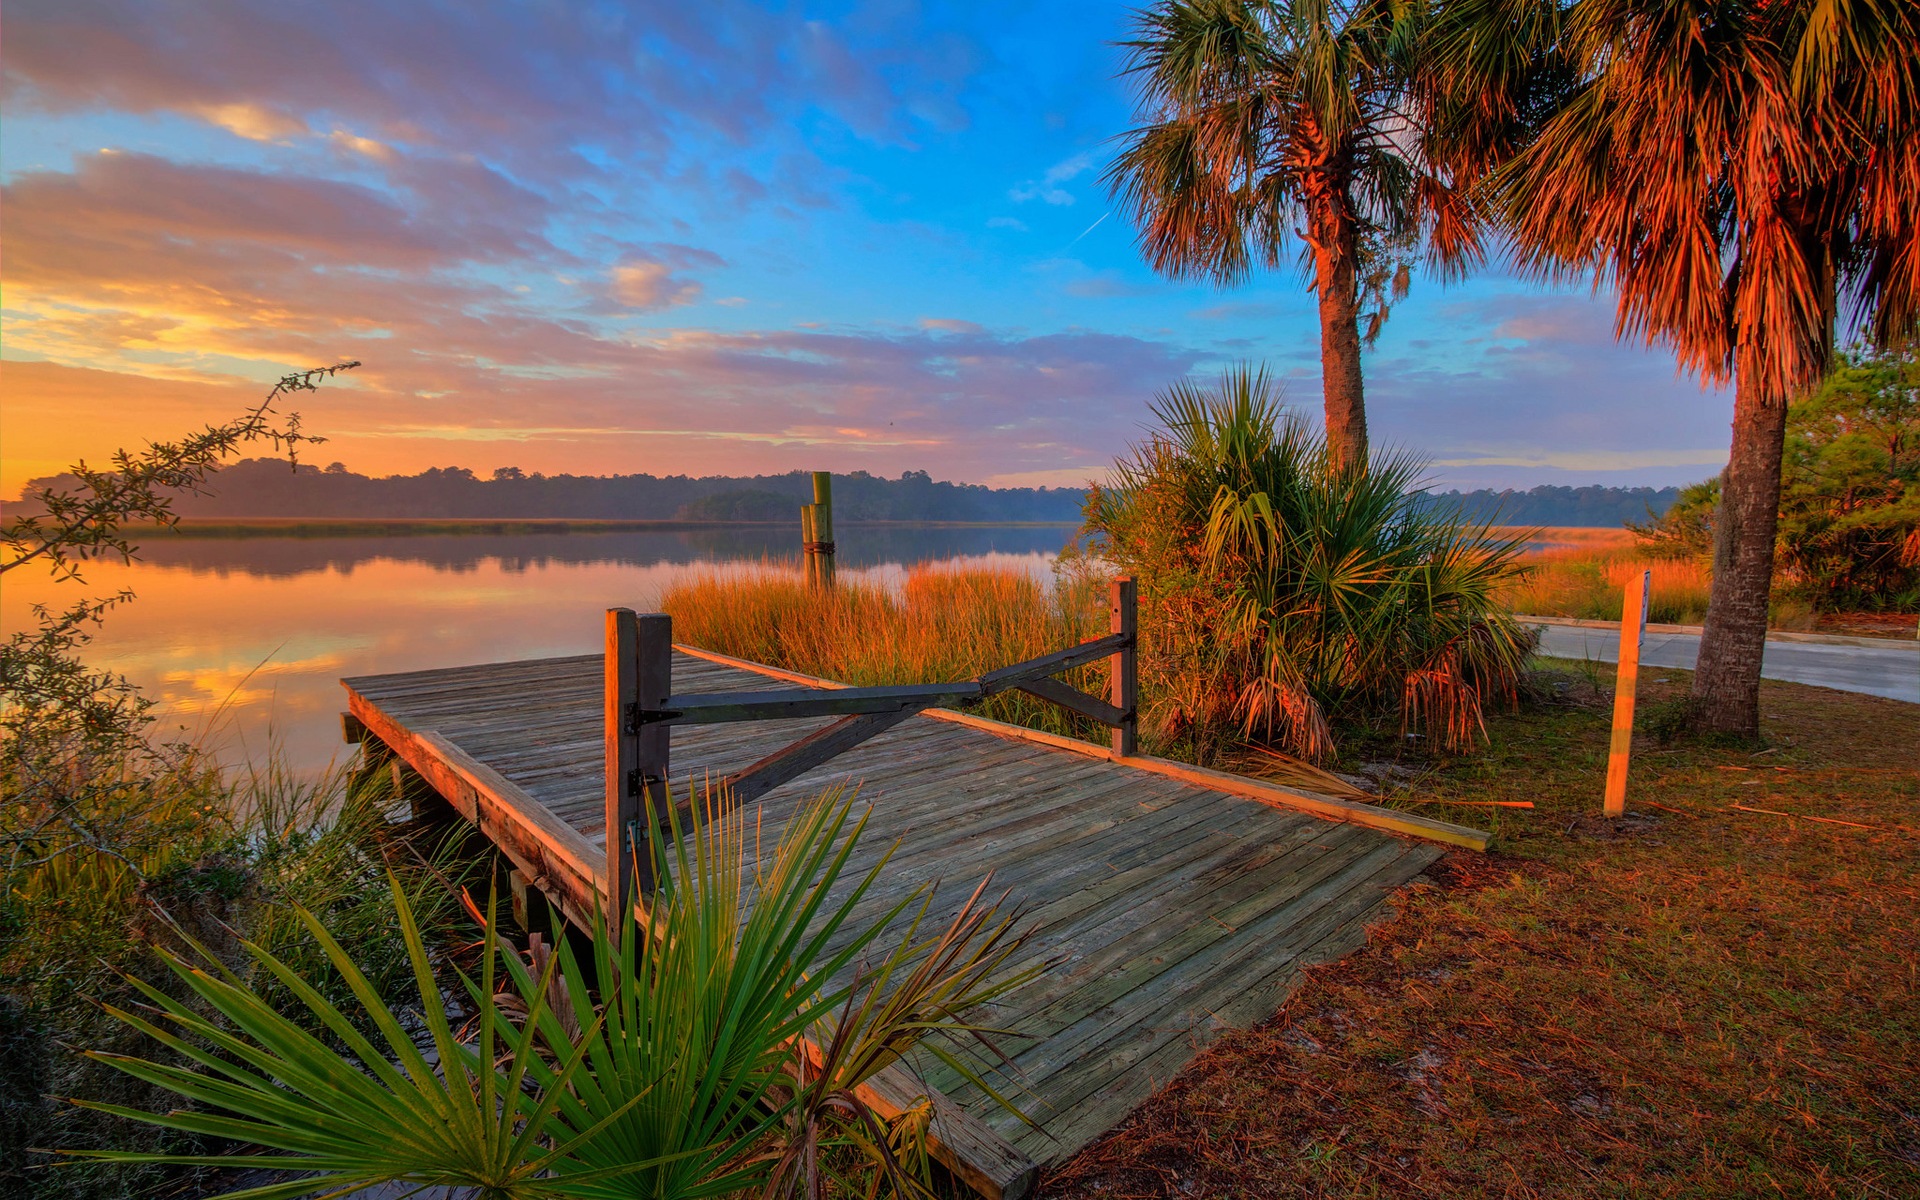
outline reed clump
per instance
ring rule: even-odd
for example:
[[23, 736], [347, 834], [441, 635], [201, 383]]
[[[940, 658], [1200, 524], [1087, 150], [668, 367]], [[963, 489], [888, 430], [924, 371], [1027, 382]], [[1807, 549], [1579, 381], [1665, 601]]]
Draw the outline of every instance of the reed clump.
[[1527, 559], [1527, 574], [1508, 583], [1500, 595], [1513, 613], [1595, 620], [1620, 620], [1625, 586], [1643, 571], [1653, 572], [1649, 620], [1656, 623], [1699, 624], [1704, 620], [1711, 584], [1711, 567], [1701, 559], [1650, 556], [1625, 547], [1596, 550], [1576, 548], [1547, 551]]
[[[722, 653], [858, 686], [964, 680], [1107, 633], [1108, 619], [1102, 580], [1079, 572], [1062, 573], [1052, 585], [1020, 571], [928, 565], [909, 568], [896, 587], [878, 579], [843, 576], [834, 588], [813, 588], [797, 575], [770, 568], [749, 574], [695, 573], [667, 588], [660, 605], [674, 618], [677, 639]], [[1099, 740], [1105, 728], [1033, 698], [1014, 693], [993, 698], [978, 710], [984, 715], [1058, 733]], [[1061, 676], [1066, 683], [1095, 694], [1106, 694], [1106, 665], [1096, 663]]]

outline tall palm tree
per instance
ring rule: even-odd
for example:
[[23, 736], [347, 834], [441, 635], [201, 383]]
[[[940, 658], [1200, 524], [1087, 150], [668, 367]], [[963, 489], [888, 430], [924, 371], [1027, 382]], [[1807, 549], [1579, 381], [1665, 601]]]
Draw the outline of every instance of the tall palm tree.
[[1237, 284], [1257, 265], [1277, 267], [1297, 239], [1319, 303], [1326, 430], [1334, 461], [1366, 461], [1367, 436], [1360, 354], [1362, 342], [1377, 333], [1388, 300], [1405, 293], [1406, 269], [1396, 258], [1422, 239], [1435, 262], [1455, 267], [1477, 261], [1480, 247], [1472, 205], [1422, 153], [1425, 127], [1412, 79], [1422, 5], [1404, 0], [1369, 0], [1346, 6], [1323, 0], [1162, 0], [1137, 16], [1137, 38], [1127, 42], [1129, 72], [1138, 78], [1144, 124], [1130, 133], [1106, 180], [1140, 227], [1144, 251], [1155, 268], [1174, 276]]
[[[1759, 673], [1766, 632], [1788, 399], [1818, 382], [1830, 364], [1838, 320], [1884, 344], [1912, 336], [1920, 313], [1920, 72], [1914, 57], [1920, 26], [1912, 0], [1661, 0], [1576, 0], [1562, 10], [1557, 42], [1579, 81], [1532, 142], [1502, 169], [1504, 208], [1522, 261], [1543, 274], [1585, 273], [1616, 291], [1618, 332], [1671, 346], [1686, 369], [1735, 387], [1732, 451], [1724, 479], [1708, 615], [1692, 691], [1693, 725], [1701, 730], [1757, 736]], [[1457, 19], [1471, 25], [1473, 7], [1512, 8], [1512, 0], [1473, 0], [1455, 5]]]

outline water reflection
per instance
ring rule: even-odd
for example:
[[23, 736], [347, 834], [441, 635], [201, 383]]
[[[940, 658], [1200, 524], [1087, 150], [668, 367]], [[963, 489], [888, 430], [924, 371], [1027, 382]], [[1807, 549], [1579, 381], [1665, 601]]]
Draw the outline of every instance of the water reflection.
[[[88, 569], [86, 585], [56, 584], [43, 577], [9, 578], [0, 602], [0, 625], [19, 629], [35, 602], [64, 607], [76, 598], [133, 588], [139, 599], [112, 614], [87, 656], [92, 663], [124, 673], [160, 704], [166, 732], [210, 744], [229, 761], [260, 760], [272, 745], [296, 768], [322, 767], [339, 753], [340, 677], [598, 651], [605, 607], [651, 608], [671, 579], [694, 568], [753, 569], [793, 553], [792, 537], [780, 529], [720, 531], [346, 537], [155, 538], [135, 564], [98, 563]], [[1073, 530], [1067, 527], [963, 528], [851, 527], [839, 532], [840, 570], [853, 577], [891, 579], [913, 562], [946, 561], [1005, 567], [1044, 575]]]
[[[444, 571], [463, 572], [492, 567], [514, 574], [557, 565], [615, 564], [642, 566], [704, 562], [791, 561], [798, 552], [797, 535], [789, 529], [768, 526], [705, 530], [525, 533], [315, 537], [264, 535], [236, 537], [154, 536], [142, 549], [147, 564], [202, 573], [289, 577], [324, 571], [350, 575], [363, 564], [379, 561], [416, 563]], [[844, 569], [994, 555], [1055, 555], [1074, 530], [1063, 526], [886, 526], [847, 526], [838, 531], [837, 562]]]

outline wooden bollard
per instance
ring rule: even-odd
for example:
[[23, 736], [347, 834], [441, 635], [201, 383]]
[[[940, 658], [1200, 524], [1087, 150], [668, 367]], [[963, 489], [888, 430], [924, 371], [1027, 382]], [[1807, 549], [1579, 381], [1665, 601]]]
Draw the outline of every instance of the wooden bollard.
[[1637, 580], [1628, 584], [1625, 591], [1621, 624], [1613, 724], [1603, 811], [1608, 818], [1624, 816], [1626, 789], [1629, 771], [1639, 660], [1643, 644], [1650, 598], [1650, 571], [1643, 571]]

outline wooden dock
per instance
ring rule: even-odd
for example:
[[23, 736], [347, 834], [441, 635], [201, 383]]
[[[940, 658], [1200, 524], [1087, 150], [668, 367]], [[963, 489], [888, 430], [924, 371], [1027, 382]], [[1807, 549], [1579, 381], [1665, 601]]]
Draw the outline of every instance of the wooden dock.
[[[982, 1194], [1012, 1199], [1032, 1189], [1040, 1166], [1060, 1161], [1116, 1124], [1223, 1029], [1254, 1024], [1278, 1010], [1303, 967], [1355, 949], [1391, 892], [1436, 859], [1445, 844], [1481, 848], [1486, 835], [1466, 828], [1018, 728], [945, 709], [925, 709], [765, 794], [757, 803], [772, 830], [803, 801], [834, 785], [856, 786], [873, 815], [848, 874], [855, 879], [894, 842], [899, 844], [872, 908], [930, 880], [938, 885], [930, 917], [945, 921], [989, 870], [1023, 908], [1036, 931], [1024, 955], [1049, 967], [1000, 1003], [992, 1019], [1025, 1035], [1009, 1047], [1019, 1072], [1004, 1081], [1039, 1127], [1028, 1127], [941, 1069], [876, 1079], [872, 1095], [884, 1110], [926, 1093], [936, 1104], [935, 1153]], [[567, 918], [584, 924], [606, 892], [610, 659], [591, 655], [347, 679], [350, 734], [405, 763], [483, 831]], [[732, 776], [799, 736], [833, 726], [832, 717], [670, 726], [673, 785]], [[787, 685], [830, 690], [841, 686], [682, 646], [672, 654], [670, 690], [677, 699]]]

